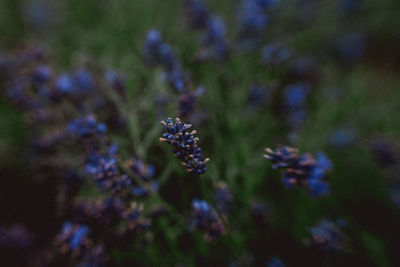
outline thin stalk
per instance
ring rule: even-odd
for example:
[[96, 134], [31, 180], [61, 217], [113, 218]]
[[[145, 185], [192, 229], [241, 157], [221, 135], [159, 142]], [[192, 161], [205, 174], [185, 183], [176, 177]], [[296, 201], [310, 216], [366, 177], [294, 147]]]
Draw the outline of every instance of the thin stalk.
[[[184, 221], [184, 219], [176, 209], [162, 198], [159, 194], [158, 192], [152, 192], [152, 195], [160, 201], [170, 212], [170, 214], [174, 216], [180, 224], [186, 227], [186, 225]], [[135, 173], [128, 168], [122, 164], [118, 164], [125, 173], [126, 173], [140, 186], [147, 189], [150, 189], [148, 185], [141, 180]]]

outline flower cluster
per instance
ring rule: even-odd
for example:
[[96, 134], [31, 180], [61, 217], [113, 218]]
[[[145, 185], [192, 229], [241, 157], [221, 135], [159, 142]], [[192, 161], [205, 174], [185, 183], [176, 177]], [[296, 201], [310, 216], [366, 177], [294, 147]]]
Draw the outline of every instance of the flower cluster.
[[89, 237], [90, 230], [88, 226], [84, 225], [74, 224], [70, 222], [65, 222], [62, 227], [61, 231], [56, 238], [56, 243], [60, 248], [61, 252], [66, 253], [70, 252], [76, 257], [82, 256], [90, 247], [92, 243], [91, 239]]
[[119, 182], [115, 183], [114, 179], [118, 174], [118, 170], [117, 161], [114, 156], [114, 155], [97, 150], [91, 152], [88, 159], [90, 159], [86, 165], [86, 172], [94, 177], [99, 187], [103, 189], [110, 189], [114, 185], [118, 186]]
[[68, 128], [68, 132], [73, 135], [77, 135], [79, 137], [84, 137], [99, 136], [103, 135], [106, 131], [106, 125], [103, 123], [97, 123], [96, 119], [93, 113], [88, 115], [77, 119], [70, 122]]
[[187, 171], [192, 173], [198, 175], [202, 174], [206, 172], [206, 164], [209, 160], [208, 158], [204, 158], [201, 152], [201, 149], [198, 145], [199, 138], [195, 137], [196, 132], [195, 130], [189, 131], [192, 125], [182, 123], [179, 118], [175, 118], [175, 122], [170, 118], [168, 118], [167, 122], [163, 121], [161, 122], [165, 127], [166, 131], [160, 139], [161, 142], [165, 142], [173, 147], [172, 151], [177, 158], [181, 160], [181, 164], [185, 167]]
[[274, 66], [279, 65], [289, 60], [291, 57], [293, 53], [291, 49], [286, 47], [282, 43], [278, 42], [268, 44], [263, 47], [262, 50], [261, 60], [263, 64], [268, 65]]
[[226, 215], [229, 211], [233, 201], [233, 196], [230, 189], [229, 188], [226, 183], [222, 182], [219, 182], [215, 188], [213, 197], [215, 201], [217, 207], [222, 214]]
[[208, 9], [202, 0], [184, 0], [183, 3], [186, 19], [189, 23], [189, 26], [194, 29], [201, 29], [205, 28], [210, 17], [210, 14]]
[[149, 66], [161, 66], [164, 72], [165, 80], [179, 93], [178, 108], [179, 115], [182, 117], [187, 117], [192, 115], [197, 98], [204, 93], [204, 88], [200, 87], [193, 92], [191, 83], [187, 78], [187, 76], [184, 71], [181, 63], [173, 51], [172, 47], [164, 41], [160, 32], [156, 29], [152, 29], [147, 34], [147, 35], [143, 50], [144, 57]]
[[338, 148], [346, 148], [348, 147], [354, 143], [357, 137], [357, 134], [354, 128], [338, 128], [333, 131], [329, 138], [329, 142], [333, 147]]
[[121, 197], [115, 196], [111, 196], [104, 198], [88, 199], [77, 201], [74, 207], [79, 221], [96, 222], [102, 225], [108, 226], [120, 220], [125, 209], [125, 204]]
[[195, 229], [203, 233], [208, 240], [214, 240], [221, 235], [225, 233], [225, 229], [224, 226], [220, 220], [217, 213], [210, 204], [203, 200], [195, 199], [192, 202], [192, 218], [190, 222], [189, 230], [193, 231]]
[[204, 3], [200, 0], [186, 0], [183, 4], [187, 20], [190, 26], [194, 29], [200, 30], [203, 33], [200, 37], [200, 42], [203, 47], [200, 51], [198, 57], [199, 60], [214, 60], [223, 61], [228, 58], [228, 45], [226, 39], [226, 32], [225, 25], [222, 19], [218, 16], [213, 15], [209, 13]]
[[273, 163], [273, 168], [281, 168], [285, 169], [283, 180], [285, 185], [289, 188], [296, 186], [300, 186], [307, 187], [311, 196], [318, 197], [316, 196], [326, 195], [329, 191], [329, 186], [325, 180], [326, 174], [332, 167], [331, 161], [322, 153], [317, 153], [316, 158], [310, 154], [300, 154], [299, 156], [298, 150], [290, 147], [282, 147], [274, 151], [268, 148], [266, 150], [267, 154], [263, 156]]
[[151, 66], [160, 66], [164, 69], [165, 75], [167, 82], [171, 84], [175, 90], [179, 93], [184, 93], [187, 89], [187, 82], [180, 62], [176, 56], [172, 48], [168, 43], [164, 42], [163, 38], [160, 32], [155, 29], [151, 29], [147, 34], [146, 39], [143, 50], [145, 61]]
[[284, 104], [288, 112], [288, 117], [289, 123], [293, 128], [297, 128], [305, 121], [307, 114], [307, 110], [305, 109], [305, 105], [307, 100], [307, 96], [310, 90], [310, 86], [308, 83], [304, 83], [300, 82], [301, 83], [291, 84], [286, 86], [283, 91], [284, 95]]
[[327, 220], [323, 220], [315, 226], [309, 229], [311, 236], [311, 245], [320, 249], [326, 253], [331, 253], [343, 251], [345, 245], [346, 239], [341, 229], [338, 224]]
[[275, 7], [278, 2], [277, 0], [243, 0], [239, 8], [239, 12], [238, 16], [240, 37], [241, 39], [253, 41], [258, 39], [260, 37], [260, 33], [267, 27], [271, 19], [269, 14], [271, 9]]
[[141, 160], [137, 159], [132, 159], [128, 161], [124, 164], [128, 167], [138, 176], [144, 181], [149, 181], [153, 176], [155, 172], [155, 169], [153, 165], [148, 165], [144, 164]]
[[142, 215], [143, 213], [143, 205], [139, 205], [135, 202], [131, 202], [130, 207], [124, 211], [122, 215], [125, 220], [128, 222], [127, 231], [137, 233], [142, 232], [149, 229], [151, 222], [149, 219], [144, 219]]

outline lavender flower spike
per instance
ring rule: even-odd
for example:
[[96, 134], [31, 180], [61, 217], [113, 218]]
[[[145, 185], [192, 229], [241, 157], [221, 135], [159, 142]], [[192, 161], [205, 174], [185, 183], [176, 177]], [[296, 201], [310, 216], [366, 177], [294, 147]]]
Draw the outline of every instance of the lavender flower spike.
[[161, 123], [166, 127], [166, 131], [160, 139], [161, 142], [165, 142], [173, 147], [172, 151], [177, 158], [181, 160], [181, 164], [185, 167], [187, 171], [192, 173], [198, 175], [202, 174], [206, 172], [206, 164], [209, 160], [209, 158], [204, 158], [201, 152], [201, 149], [198, 145], [199, 138], [195, 136], [196, 132], [195, 130], [189, 131], [192, 125], [190, 124], [183, 124], [178, 117], [175, 119], [175, 123], [171, 118], [168, 118], [167, 122], [161, 120]]
[[274, 151], [268, 147], [266, 150], [267, 154], [263, 156], [273, 163], [273, 168], [276, 169], [280, 168], [284, 169], [283, 182], [287, 188], [291, 188], [294, 186], [299, 186], [308, 188], [309, 193], [312, 197], [316, 197], [328, 194], [329, 192], [329, 185], [326, 180], [327, 173], [332, 169], [332, 164], [328, 157], [326, 157], [324, 153], [317, 153], [315, 158], [312, 154], [300, 154], [297, 149], [285, 146], [277, 149]]

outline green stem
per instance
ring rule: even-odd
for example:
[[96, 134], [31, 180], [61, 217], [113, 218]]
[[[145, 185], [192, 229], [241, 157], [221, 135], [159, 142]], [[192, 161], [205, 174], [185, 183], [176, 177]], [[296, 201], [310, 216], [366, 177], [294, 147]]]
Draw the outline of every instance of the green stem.
[[[111, 101], [117, 109], [120, 115], [125, 119], [130, 137], [132, 141], [133, 147], [139, 157], [144, 160], [146, 156], [144, 149], [141, 147], [140, 136], [140, 128], [138, 124], [137, 113], [131, 110], [125, 102], [118, 94], [111, 90], [105, 90], [105, 94]], [[130, 112], [132, 111], [132, 115]]]
[[[186, 224], [184, 219], [176, 209], [167, 202], [160, 196], [158, 192], [152, 192], [152, 196], [158, 199], [178, 222], [180, 224], [186, 227]], [[127, 167], [123, 166], [123, 164], [119, 164], [119, 165], [123, 171], [129, 175], [138, 185], [149, 190], [150, 192], [150, 187], [145, 183], [142, 181], [140, 177], [137, 177], [137, 175]]]

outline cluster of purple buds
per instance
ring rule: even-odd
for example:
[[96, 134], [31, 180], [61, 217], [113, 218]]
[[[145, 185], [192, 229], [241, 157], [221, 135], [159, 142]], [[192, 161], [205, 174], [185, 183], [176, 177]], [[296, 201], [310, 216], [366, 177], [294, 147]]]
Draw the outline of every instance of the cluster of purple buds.
[[175, 122], [170, 118], [166, 121], [168, 122], [162, 121], [161, 122], [165, 127], [166, 131], [160, 139], [161, 142], [165, 142], [173, 147], [172, 151], [177, 158], [181, 160], [181, 164], [185, 167], [187, 171], [196, 175], [202, 174], [206, 172], [206, 164], [209, 160], [208, 158], [204, 158], [201, 152], [201, 149], [198, 145], [199, 138], [195, 137], [196, 132], [195, 130], [189, 131], [192, 125], [182, 123], [179, 118], [175, 118]]
[[327, 220], [323, 220], [315, 226], [309, 229], [309, 231], [311, 236], [310, 245], [318, 248], [326, 253], [333, 253], [343, 251], [346, 244], [346, 238], [342, 232], [341, 227], [336, 223]]
[[93, 221], [101, 224], [108, 225], [121, 219], [123, 213], [125, 209], [125, 204], [121, 197], [111, 196], [104, 199], [103, 198], [95, 199], [89, 199], [80, 201], [75, 204], [75, 208], [77, 216], [83, 221]]
[[4, 248], [21, 249], [29, 247], [33, 242], [34, 240], [34, 236], [24, 225], [20, 224], [16, 224], [9, 227], [0, 226], [0, 248]]
[[158, 192], [159, 188], [159, 185], [157, 181], [148, 181], [145, 186], [135, 185], [132, 186], [132, 188], [131, 192], [133, 196], [138, 197], [146, 197], [153, 193], [154, 193]]
[[274, 151], [269, 148], [266, 149], [267, 154], [263, 156], [271, 161], [274, 169], [280, 168], [285, 169], [283, 180], [287, 188], [291, 188], [294, 186], [298, 186], [307, 187], [310, 195], [314, 197], [329, 194], [329, 185], [325, 180], [327, 172], [332, 169], [332, 162], [322, 153], [317, 153], [316, 158], [310, 154], [300, 154], [299, 156], [298, 150], [290, 147], [283, 147]]
[[[21, 51], [15, 55], [8, 58], [6, 65], [6, 85], [8, 96], [18, 106], [25, 109], [36, 109], [51, 105], [55, 102], [59, 103], [63, 100], [67, 99], [74, 105], [81, 106], [87, 102], [82, 101], [82, 97], [94, 96], [95, 83], [91, 72], [83, 68], [79, 68], [71, 75], [67, 73], [57, 73], [55, 69], [49, 65], [43, 51], [34, 48]], [[52, 105], [53, 109], [62, 109], [63, 105]], [[100, 96], [96, 95], [97, 99]]]
[[129, 176], [125, 174], [122, 175], [113, 179], [112, 182], [111, 189], [112, 193], [116, 194], [120, 194], [123, 190], [130, 187], [132, 183], [132, 182], [131, 178]]
[[106, 125], [102, 123], [98, 123], [95, 116], [92, 113], [81, 118], [74, 120], [68, 124], [68, 132], [73, 135], [75, 135], [79, 137], [84, 137], [101, 136], [105, 133], [107, 129]]
[[73, 75], [74, 84], [80, 93], [87, 93], [94, 88], [94, 83], [92, 74], [87, 70], [83, 68], [76, 70]]
[[139, 177], [144, 181], [148, 181], [154, 176], [155, 170], [154, 166], [150, 164], [151, 165], [147, 165], [141, 161], [137, 159], [131, 159], [124, 164], [129, 168]]
[[5, 80], [4, 81], [8, 96], [16, 105], [27, 110], [41, 107], [47, 104], [52, 94], [50, 82], [53, 74], [52, 70], [49, 66], [45, 65], [43, 58], [32, 55], [29, 51], [22, 51], [15, 56], [8, 58], [4, 66], [7, 75], [4, 75]]
[[194, 199], [192, 202], [192, 217], [189, 228], [190, 231], [197, 230], [203, 233], [208, 240], [214, 240], [226, 232], [223, 224], [220, 220], [216, 211], [212, 208], [213, 207], [204, 200]]
[[183, 3], [184, 12], [186, 19], [188, 22], [190, 27], [194, 29], [204, 29], [207, 25], [207, 23], [210, 17], [210, 14], [208, 9], [202, 0], [184, 0]]
[[214, 191], [214, 195], [213, 196], [217, 207], [222, 214], [226, 215], [229, 211], [233, 201], [233, 196], [231, 191], [225, 182], [221, 182], [219, 183], [218, 183]]
[[118, 181], [116, 185], [114, 179], [118, 174], [118, 170], [117, 161], [114, 156], [107, 153], [103, 153], [99, 151], [93, 151], [89, 157], [89, 161], [86, 165], [86, 172], [89, 174], [94, 176], [96, 182], [101, 189], [110, 189], [114, 185], [118, 187]]
[[226, 39], [226, 33], [225, 24], [219, 16], [214, 16], [208, 12], [207, 8], [201, 0], [186, 0], [183, 5], [187, 20], [189, 24], [193, 29], [199, 30], [203, 33], [200, 38], [201, 45], [203, 46], [199, 54], [198, 59], [203, 60], [214, 60], [223, 61], [228, 58], [228, 45]]
[[65, 222], [62, 227], [61, 232], [57, 235], [56, 239], [56, 243], [60, 248], [61, 252], [65, 254], [66, 253], [71, 252], [73, 256], [78, 257], [82, 256], [90, 247], [92, 243], [91, 239], [89, 239], [89, 235], [90, 231], [89, 227], [85, 225], [76, 224], [69, 222]]
[[207, 25], [201, 37], [201, 42], [204, 48], [200, 52], [198, 58], [201, 60], [207, 60], [211, 59], [214, 60], [223, 61], [227, 60], [229, 51], [228, 52], [228, 48], [225, 25], [222, 19], [217, 16], [213, 16], [207, 21]]
[[173, 51], [172, 47], [168, 43], [164, 42], [163, 38], [160, 32], [155, 29], [151, 29], [147, 34], [145, 44], [143, 50], [145, 60], [147, 64], [154, 67], [157, 66], [161, 66], [164, 70], [166, 79], [174, 88], [179, 94], [187, 90], [186, 85], [185, 75], [180, 62]]
[[355, 129], [351, 128], [338, 128], [331, 134], [329, 138], [329, 142], [333, 147], [338, 148], [346, 148], [353, 144], [355, 142], [356, 138], [356, 133]]
[[300, 83], [291, 84], [286, 86], [283, 91], [284, 97], [284, 105], [288, 112], [289, 116], [289, 124], [294, 128], [298, 128], [305, 121], [307, 116], [307, 112], [305, 106], [307, 100], [307, 96], [310, 90], [310, 85], [307, 83], [298, 82]]
[[137, 159], [132, 159], [126, 162], [125, 161], [125, 166], [129, 168], [136, 176], [140, 178], [142, 182], [140, 185], [136, 184], [132, 184], [131, 191], [132, 195], [136, 197], [145, 197], [151, 194], [151, 193], [158, 192], [159, 185], [158, 182], [152, 179], [154, 175], [155, 171], [154, 166], [150, 164], [148, 166], [141, 161]]
[[73, 88], [73, 82], [70, 76], [66, 73], [61, 73], [57, 78], [55, 82], [55, 85], [56, 91], [60, 93], [61, 94], [68, 94]]
[[137, 233], [142, 232], [148, 229], [151, 225], [151, 221], [142, 217], [143, 211], [143, 206], [142, 204], [138, 204], [135, 202], [131, 202], [131, 204], [129, 208], [124, 210], [123, 215], [122, 213], [123, 218], [127, 221], [128, 224], [127, 229], [128, 231], [132, 231]]
[[261, 60], [263, 64], [272, 66], [276, 66], [286, 62], [292, 57], [293, 53], [293, 51], [289, 48], [285, 46], [280, 42], [276, 42], [264, 46], [262, 49], [261, 56]]
[[251, 39], [258, 38], [261, 32], [267, 27], [270, 22], [270, 18], [269, 11], [278, 4], [278, 0], [243, 0], [239, 8], [239, 13], [238, 18], [240, 30], [240, 37], [244, 39]]
[[144, 57], [149, 66], [159, 66], [163, 67], [165, 80], [179, 93], [179, 103], [178, 109], [180, 117], [187, 117], [192, 114], [197, 98], [204, 93], [204, 88], [200, 87], [195, 91], [191, 91], [192, 86], [187, 78], [180, 61], [179, 61], [170, 45], [163, 40], [161, 33], [157, 30], [153, 29], [148, 32], [144, 48]]

